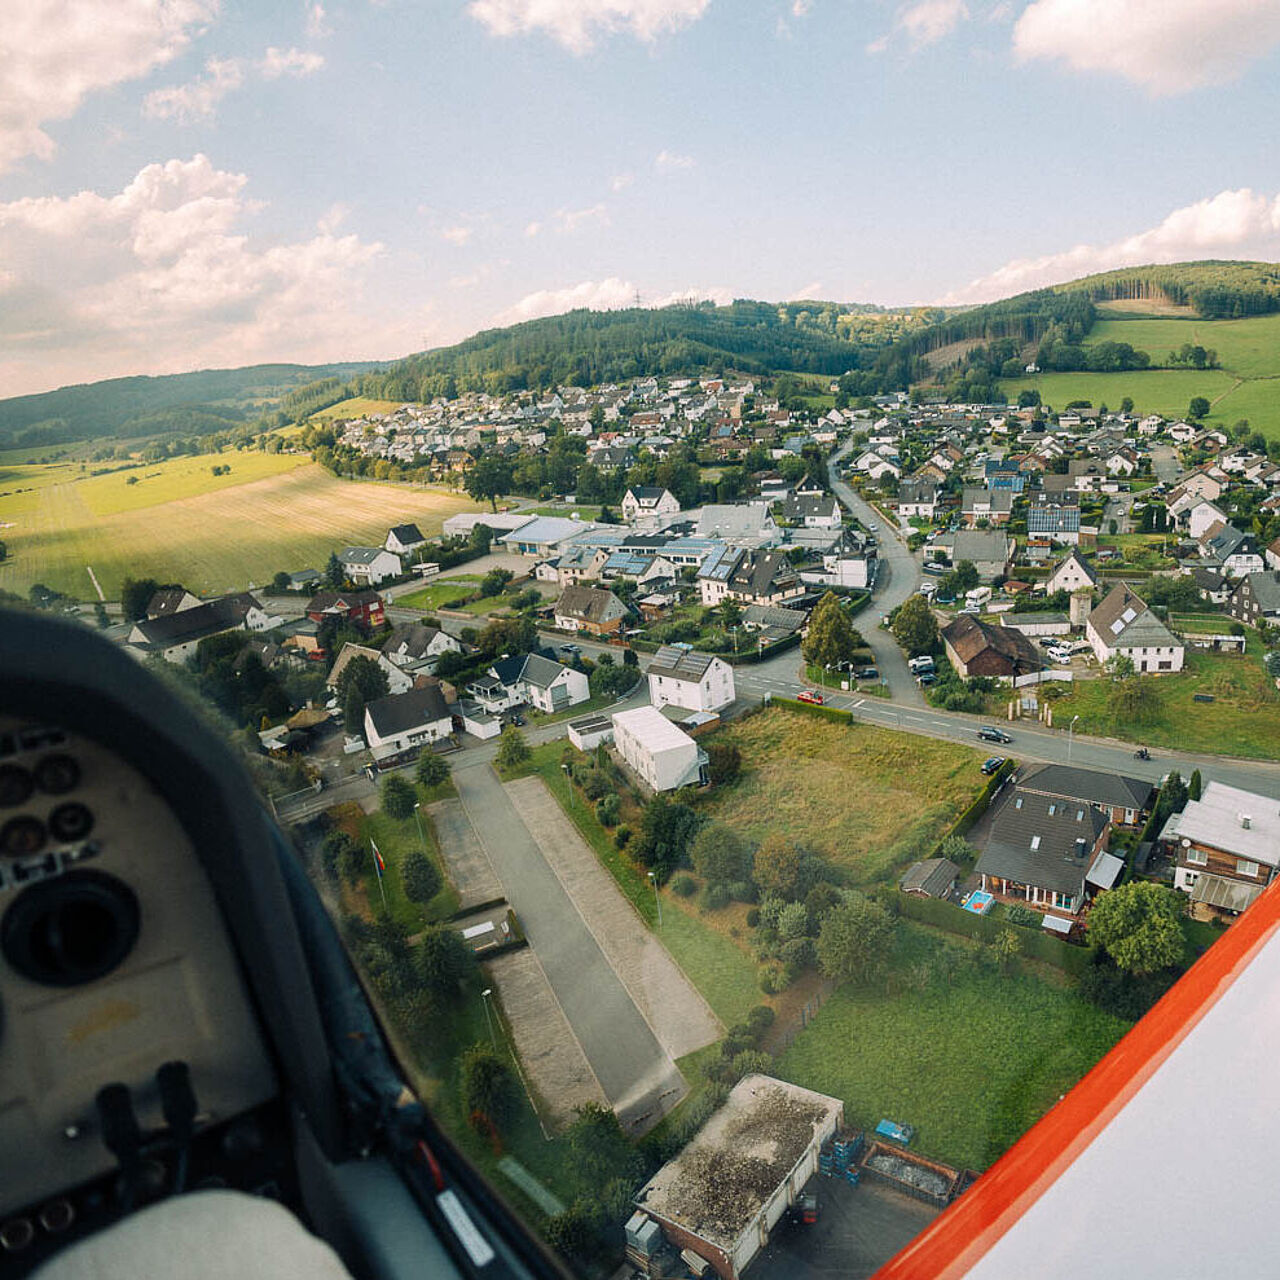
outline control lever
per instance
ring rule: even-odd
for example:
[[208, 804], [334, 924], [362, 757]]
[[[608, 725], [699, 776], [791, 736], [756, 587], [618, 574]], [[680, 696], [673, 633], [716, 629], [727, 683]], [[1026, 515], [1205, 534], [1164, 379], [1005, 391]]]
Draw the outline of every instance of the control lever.
[[181, 1061], [172, 1061], [161, 1065], [156, 1074], [163, 1115], [176, 1148], [176, 1160], [174, 1194], [180, 1194], [185, 1190], [191, 1143], [194, 1135], [197, 1104], [191, 1084], [188, 1064]]
[[122, 1182], [119, 1194], [121, 1211], [126, 1213], [131, 1210], [137, 1193], [141, 1171], [142, 1136], [128, 1087], [121, 1083], [114, 1083], [103, 1087], [96, 1096], [96, 1104], [103, 1143], [120, 1164]]

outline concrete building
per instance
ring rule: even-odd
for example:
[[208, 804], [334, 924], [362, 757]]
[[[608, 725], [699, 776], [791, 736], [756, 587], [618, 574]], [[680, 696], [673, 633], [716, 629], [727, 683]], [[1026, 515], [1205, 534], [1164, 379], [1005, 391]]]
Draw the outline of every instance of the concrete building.
[[708, 756], [691, 737], [669, 720], [655, 706], [642, 706], [631, 710], [615, 713], [612, 717], [615, 745], [622, 759], [653, 792], [669, 791], [688, 785], [705, 785]]
[[732, 703], [735, 697], [734, 673], [730, 664], [718, 657], [679, 646], [668, 645], [660, 648], [647, 670], [650, 698], [654, 707], [673, 705], [697, 711], [718, 711]]
[[399, 576], [402, 571], [400, 557], [392, 552], [380, 547], [347, 547], [338, 555], [343, 571], [347, 578], [358, 585], [375, 586], [386, 579]]
[[634, 1202], [641, 1213], [659, 1225], [666, 1240], [687, 1255], [706, 1261], [723, 1280], [736, 1280], [768, 1242], [771, 1234], [817, 1170], [821, 1146], [834, 1136], [843, 1121], [842, 1101], [756, 1073], [744, 1077], [679, 1155], [662, 1167], [639, 1192]]

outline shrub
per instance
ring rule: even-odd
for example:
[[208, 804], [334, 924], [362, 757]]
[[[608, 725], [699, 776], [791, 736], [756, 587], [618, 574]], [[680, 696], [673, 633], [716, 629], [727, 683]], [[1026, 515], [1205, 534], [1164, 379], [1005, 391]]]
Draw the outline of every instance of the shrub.
[[748, 927], [754, 929], [760, 924], [761, 914], [759, 908], [753, 907], [746, 913], [746, 922]]
[[1043, 918], [1037, 913], [1026, 907], [1016, 904], [1009, 904], [1006, 910], [1009, 921], [1013, 924], [1026, 927], [1040, 927]]
[[762, 1038], [765, 1032], [773, 1025], [776, 1016], [774, 1011], [770, 1006], [761, 1004], [752, 1008], [747, 1015], [747, 1024], [751, 1029], [757, 1041]]
[[690, 897], [696, 892], [697, 886], [692, 876], [685, 874], [681, 874], [674, 877], [671, 884], [673, 892], [683, 897]]
[[618, 827], [614, 835], [614, 842], [616, 847], [621, 850], [625, 848], [630, 841], [633, 833], [630, 827], [624, 824]]
[[754, 903], [758, 895], [755, 885], [750, 880], [737, 880], [729, 883], [727, 887], [731, 898], [736, 901], [746, 903]]
[[760, 988], [765, 994], [775, 994], [784, 989], [787, 984], [781, 965], [774, 962], [769, 962], [761, 966], [758, 980]]
[[729, 892], [726, 886], [722, 884], [710, 884], [704, 889], [701, 900], [703, 910], [718, 910], [727, 906], [730, 900]]
[[600, 799], [595, 808], [595, 815], [598, 821], [604, 826], [610, 828], [614, 827], [618, 822], [620, 807], [620, 802], [616, 793], [611, 793]]
[[811, 939], [806, 937], [797, 937], [784, 942], [780, 950], [780, 958], [789, 969], [799, 970], [810, 966], [813, 962], [813, 943]]

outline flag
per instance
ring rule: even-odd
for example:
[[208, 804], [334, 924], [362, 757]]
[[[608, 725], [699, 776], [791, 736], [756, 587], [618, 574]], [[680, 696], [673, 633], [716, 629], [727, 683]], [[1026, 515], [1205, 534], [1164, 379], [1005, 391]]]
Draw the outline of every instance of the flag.
[[371, 839], [371, 845], [376, 871], [380, 880], [387, 866], [375, 842]]

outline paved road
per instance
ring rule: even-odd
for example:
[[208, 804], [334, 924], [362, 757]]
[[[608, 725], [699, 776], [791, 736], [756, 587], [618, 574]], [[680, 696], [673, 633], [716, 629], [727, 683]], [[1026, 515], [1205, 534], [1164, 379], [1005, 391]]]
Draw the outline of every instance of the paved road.
[[838, 477], [837, 465], [852, 446], [847, 445], [833, 455], [828, 464], [829, 482], [838, 499], [866, 526], [876, 525], [880, 566], [873, 593], [872, 606], [864, 614], [859, 628], [875, 654], [876, 663], [894, 698], [908, 705], [925, 707], [925, 700], [907, 666], [905, 657], [893, 636], [878, 626], [879, 618], [896, 608], [919, 589], [920, 567], [903, 538], [890, 523]]
[[1150, 452], [1153, 473], [1159, 481], [1167, 483], [1175, 481], [1183, 469], [1178, 459], [1176, 450], [1170, 445], [1162, 444], [1153, 446]]

